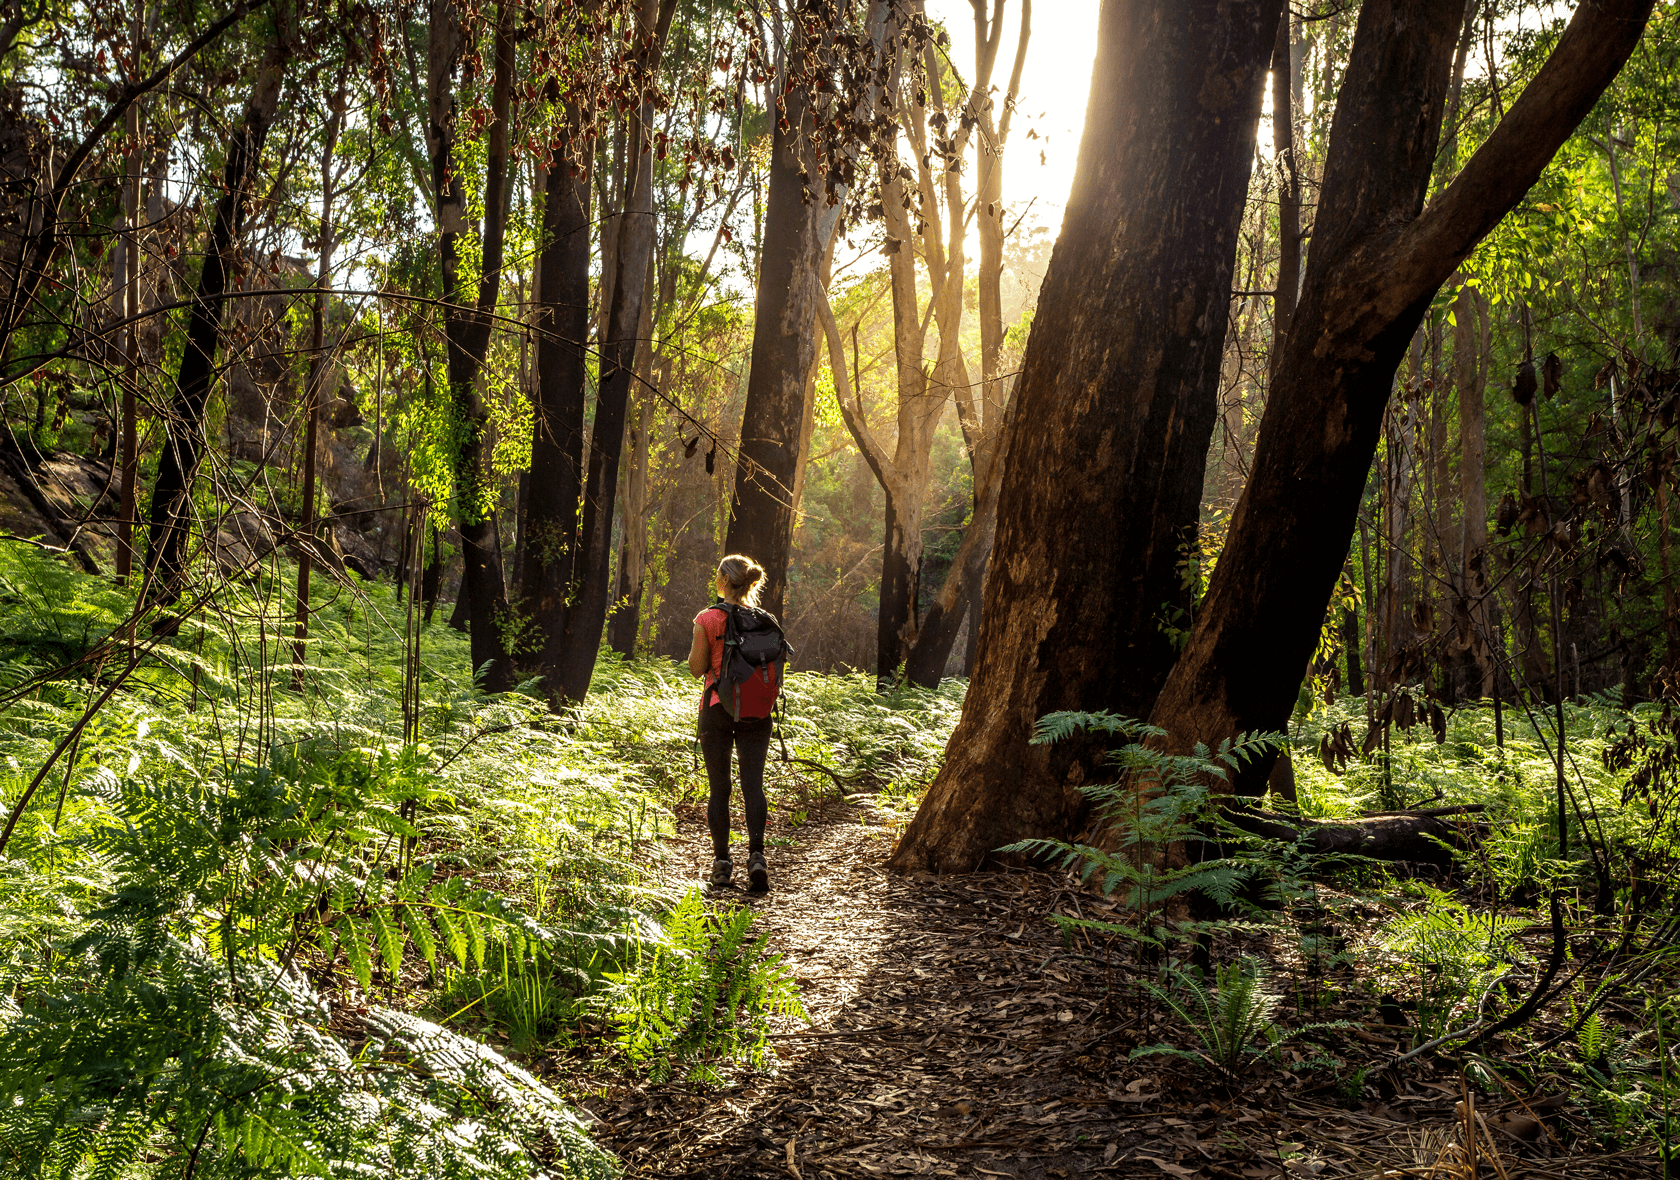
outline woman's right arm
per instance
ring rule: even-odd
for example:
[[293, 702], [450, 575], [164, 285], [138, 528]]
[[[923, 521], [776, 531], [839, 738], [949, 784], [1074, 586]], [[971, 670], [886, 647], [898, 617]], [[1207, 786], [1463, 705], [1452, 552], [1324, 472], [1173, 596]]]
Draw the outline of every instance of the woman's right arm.
[[702, 677], [710, 670], [711, 660], [710, 639], [704, 628], [697, 620], [694, 625], [693, 638], [688, 663], [691, 673], [697, 677]]

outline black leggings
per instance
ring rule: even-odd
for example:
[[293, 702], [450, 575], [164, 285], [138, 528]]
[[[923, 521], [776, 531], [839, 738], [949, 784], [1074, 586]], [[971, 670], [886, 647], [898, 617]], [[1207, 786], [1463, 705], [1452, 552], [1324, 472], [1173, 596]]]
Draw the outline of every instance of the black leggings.
[[709, 782], [708, 822], [716, 858], [728, 859], [730, 836], [730, 760], [732, 746], [738, 754], [739, 771], [751, 853], [762, 852], [767, 814], [767, 804], [763, 787], [765, 765], [771, 736], [772, 718], [736, 720], [721, 704], [710, 704], [701, 711], [698, 730]]

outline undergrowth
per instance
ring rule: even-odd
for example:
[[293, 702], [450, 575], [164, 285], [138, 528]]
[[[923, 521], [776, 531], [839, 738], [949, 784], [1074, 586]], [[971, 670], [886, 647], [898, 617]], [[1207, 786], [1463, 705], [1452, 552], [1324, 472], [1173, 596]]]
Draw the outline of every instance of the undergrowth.
[[1259, 801], [1282, 815], [1334, 820], [1413, 808], [1443, 808], [1466, 828], [1442, 868], [1315, 853], [1308, 822], [1297, 840], [1262, 839], [1244, 830], [1242, 814], [1219, 803], [1233, 772], [1268, 743], [1251, 737], [1179, 756], [1156, 751], [1163, 731], [1107, 714], [1059, 713], [1041, 719], [1036, 740], [1101, 742], [1116, 780], [1088, 787], [1098, 839], [1024, 841], [1002, 849], [1056, 863], [1108, 898], [1077, 916], [1050, 915], [1068, 937], [1124, 950], [1134, 980], [1111, 990], [1108, 1000], [1176, 1031], [1132, 1053], [1193, 1057], [1229, 1083], [1252, 1069], [1291, 1073], [1348, 1102], [1394, 1094], [1409, 1070], [1444, 1070], [1491, 1101], [1534, 1100], [1563, 1088], [1573, 1102], [1569, 1134], [1613, 1150], [1644, 1145], [1668, 1161], [1680, 1132], [1680, 1060], [1674, 1052], [1674, 988], [1680, 980], [1680, 849], [1680, 719], [1660, 703], [1628, 710], [1599, 700], [1566, 704], [1562, 745], [1567, 849], [1559, 841], [1555, 711], [1466, 708], [1442, 715], [1439, 730], [1393, 728], [1386, 743], [1362, 739], [1363, 701], [1345, 701], [1296, 718], [1288, 739], [1298, 797]]
[[[589, 698], [564, 715], [551, 715], [530, 689], [487, 699], [471, 682], [466, 639], [438, 623], [419, 632], [413, 680], [405, 682], [407, 610], [387, 588], [348, 580], [317, 593], [306, 664], [292, 664], [287, 570], [277, 567], [221, 584], [166, 638], [129, 625], [130, 595], [20, 545], [0, 545], [0, 791], [10, 823], [0, 865], [0, 1173], [22, 1176], [416, 1175], [455, 1176], [611, 1176], [617, 1167], [565, 1096], [584, 1085], [567, 1074], [599, 1066], [714, 1085], [735, 1071], [774, 1068], [768, 1037], [778, 1022], [803, 1018], [794, 981], [751, 928], [751, 913], [664, 891], [642, 868], [678, 800], [702, 782], [690, 759], [697, 689], [675, 664], [603, 657]], [[773, 791], [798, 796], [926, 781], [962, 689], [882, 697], [860, 679], [793, 675], [788, 685], [787, 761], [772, 768]]]

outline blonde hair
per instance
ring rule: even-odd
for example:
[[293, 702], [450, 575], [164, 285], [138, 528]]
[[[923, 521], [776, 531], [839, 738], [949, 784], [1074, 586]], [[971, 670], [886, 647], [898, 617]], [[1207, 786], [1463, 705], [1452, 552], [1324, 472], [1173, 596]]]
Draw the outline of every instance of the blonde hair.
[[762, 590], [763, 568], [747, 556], [736, 554], [724, 557], [719, 565], [717, 573], [729, 588], [730, 593], [746, 605], [757, 607]]

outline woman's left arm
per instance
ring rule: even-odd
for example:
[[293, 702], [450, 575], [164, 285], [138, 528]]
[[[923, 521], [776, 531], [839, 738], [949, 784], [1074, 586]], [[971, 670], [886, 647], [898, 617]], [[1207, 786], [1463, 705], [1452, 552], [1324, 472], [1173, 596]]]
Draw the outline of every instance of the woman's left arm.
[[697, 677], [703, 677], [711, 668], [711, 660], [710, 639], [704, 627], [698, 621], [694, 624], [693, 637], [688, 663], [691, 673]]

